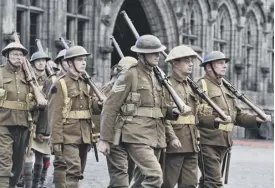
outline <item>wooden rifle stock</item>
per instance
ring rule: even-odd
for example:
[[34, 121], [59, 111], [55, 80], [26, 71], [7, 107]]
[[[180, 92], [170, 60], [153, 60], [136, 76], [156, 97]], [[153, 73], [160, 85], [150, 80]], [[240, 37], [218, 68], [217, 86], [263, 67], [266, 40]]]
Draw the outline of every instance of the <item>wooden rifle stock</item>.
[[222, 79], [223, 83], [230, 91], [231, 92], [239, 99], [247, 105], [253, 110], [254, 110], [261, 119], [266, 120], [266, 116], [267, 116], [264, 111], [263, 111], [258, 107], [255, 105], [248, 99], [244, 96], [244, 94], [239, 91], [233, 87], [233, 86], [230, 82], [223, 78]]
[[35, 98], [37, 102], [39, 108], [45, 108], [45, 103], [46, 105], [47, 101], [44, 96], [41, 92], [36, 79], [33, 72], [31, 71], [33, 71], [27, 59], [25, 58], [23, 61], [22, 68], [25, 75], [26, 81], [29, 82], [30, 85], [33, 89]]
[[92, 80], [90, 76], [89, 76], [87, 72], [83, 72], [83, 73], [82, 75], [85, 80], [90, 86], [93, 90], [98, 98], [101, 102], [105, 101], [106, 98], [104, 94], [100, 91]]
[[187, 77], [187, 81], [189, 85], [193, 90], [194, 91], [204, 100], [206, 101], [208, 105], [212, 107], [219, 115], [223, 120], [227, 120], [228, 117], [221, 108], [216, 105], [209, 97], [209, 96], [205, 94], [205, 92], [201, 89], [203, 88], [200, 88], [198, 84], [195, 82], [189, 77]]
[[168, 80], [164, 72], [157, 66], [155, 66], [154, 68], [153, 66], [153, 71], [154, 71], [156, 75], [158, 80], [159, 80], [160, 84], [164, 86], [168, 91], [171, 96], [177, 107], [181, 113], [184, 113], [184, 108], [186, 105], [181, 99], [175, 91], [170, 85], [168, 82]]

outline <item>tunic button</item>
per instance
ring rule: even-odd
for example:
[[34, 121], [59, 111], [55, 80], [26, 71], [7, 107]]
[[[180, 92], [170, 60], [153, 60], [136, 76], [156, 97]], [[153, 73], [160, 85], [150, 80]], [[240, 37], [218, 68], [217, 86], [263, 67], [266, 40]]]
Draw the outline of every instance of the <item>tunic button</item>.
[[16, 92], [19, 94], [21, 92]]
[[20, 101], [20, 99], [17, 99], [17, 101]]
[[80, 105], [80, 108], [82, 108], [82, 105]]

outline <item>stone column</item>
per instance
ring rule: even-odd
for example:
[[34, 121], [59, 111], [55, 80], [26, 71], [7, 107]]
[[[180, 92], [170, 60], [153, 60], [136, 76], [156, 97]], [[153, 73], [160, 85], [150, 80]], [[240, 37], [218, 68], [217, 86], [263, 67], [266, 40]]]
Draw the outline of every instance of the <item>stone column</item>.
[[261, 93], [262, 93], [261, 97], [262, 95], [261, 100], [261, 104], [264, 106], [266, 103], [266, 99], [265, 101], [266, 96], [268, 83], [267, 81], [267, 77], [270, 71], [269, 67], [261, 67], [261, 71], [263, 80], [262, 84], [262, 88]]
[[[235, 78], [234, 83], [236, 83], [235, 88], [236, 86], [237, 90], [241, 90], [242, 83], [241, 76], [244, 68], [244, 64], [238, 63], [239, 64], [235, 64], [234, 67], [235, 71], [237, 76]], [[245, 128], [237, 126], [235, 126], [233, 130], [233, 138], [242, 139], [245, 137]]]

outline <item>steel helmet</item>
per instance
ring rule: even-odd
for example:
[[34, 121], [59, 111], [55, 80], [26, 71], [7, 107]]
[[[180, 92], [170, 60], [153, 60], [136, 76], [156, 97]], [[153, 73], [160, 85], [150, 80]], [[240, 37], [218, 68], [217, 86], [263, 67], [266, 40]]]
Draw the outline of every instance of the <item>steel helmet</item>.
[[198, 55], [191, 47], [184, 45], [179, 45], [181, 46], [174, 47], [170, 52], [165, 60], [165, 62], [168, 62], [172, 60], [182, 58], [184, 57], [195, 56], [197, 57]]
[[60, 64], [60, 61], [64, 59], [64, 56], [66, 52], [66, 49], [64, 49], [60, 51], [59, 52], [54, 60], [54, 62], [58, 64], [59, 62]]
[[12, 42], [10, 43], [6, 46], [6, 47], [2, 49], [2, 55], [5, 56], [6, 56], [6, 55], [9, 51], [13, 49], [17, 49], [22, 51], [24, 56], [26, 56], [28, 54], [28, 50], [19, 42]]
[[85, 48], [81, 46], [74, 46], [70, 47], [70, 48], [66, 50], [64, 57], [64, 61], [65, 60], [76, 57], [81, 56], [86, 56], [91, 55], [91, 54], [87, 52]]
[[45, 59], [46, 61], [50, 60], [50, 58], [45, 52], [41, 51], [36, 51], [38, 52], [33, 53], [31, 57], [30, 62], [32, 62], [32, 63], [36, 60], [41, 59]]
[[220, 60], [225, 60], [227, 62], [231, 60], [225, 56], [225, 54], [219, 51], [213, 51], [211, 52], [207, 55], [205, 56], [203, 62], [199, 65], [202, 67], [209, 63], [213, 61]]
[[131, 47], [131, 51], [139, 53], [152, 53], [164, 51], [167, 48], [163, 45], [162, 45], [160, 41], [156, 36], [152, 35], [144, 35], [140, 37], [139, 37], [136, 42], [134, 46]]

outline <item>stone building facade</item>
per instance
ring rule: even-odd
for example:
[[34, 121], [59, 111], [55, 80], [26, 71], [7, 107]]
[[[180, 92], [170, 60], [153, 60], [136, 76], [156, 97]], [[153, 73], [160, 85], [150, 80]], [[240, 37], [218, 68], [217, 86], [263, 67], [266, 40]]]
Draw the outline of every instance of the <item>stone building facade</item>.
[[[268, 114], [273, 114], [274, 104], [274, 1], [270, 0], [0, 0], [0, 45], [1, 49], [11, 40], [10, 34], [15, 30], [20, 34], [22, 44], [32, 53], [36, 51], [35, 39], [40, 38], [44, 48], [48, 48], [49, 53], [53, 59], [61, 48], [58, 38], [61, 36], [71, 41], [75, 44], [83, 45], [92, 55], [88, 63], [88, 72], [93, 75], [97, 83], [101, 85], [110, 79], [110, 67], [118, 62], [120, 58], [118, 54], [112, 47], [110, 36], [114, 36], [119, 44], [124, 55], [136, 55], [128, 50], [135, 42], [135, 38], [120, 12], [125, 10], [140, 34], [155, 34], [168, 48], [167, 52], [177, 45], [182, 44], [189, 44], [202, 56], [213, 50], [223, 51], [231, 60], [227, 74], [227, 78], [249, 98], [252, 102], [265, 110]], [[202, 75], [203, 71], [197, 64], [192, 75], [195, 78]], [[171, 71], [169, 65], [161, 62], [160, 66], [167, 72]]]

